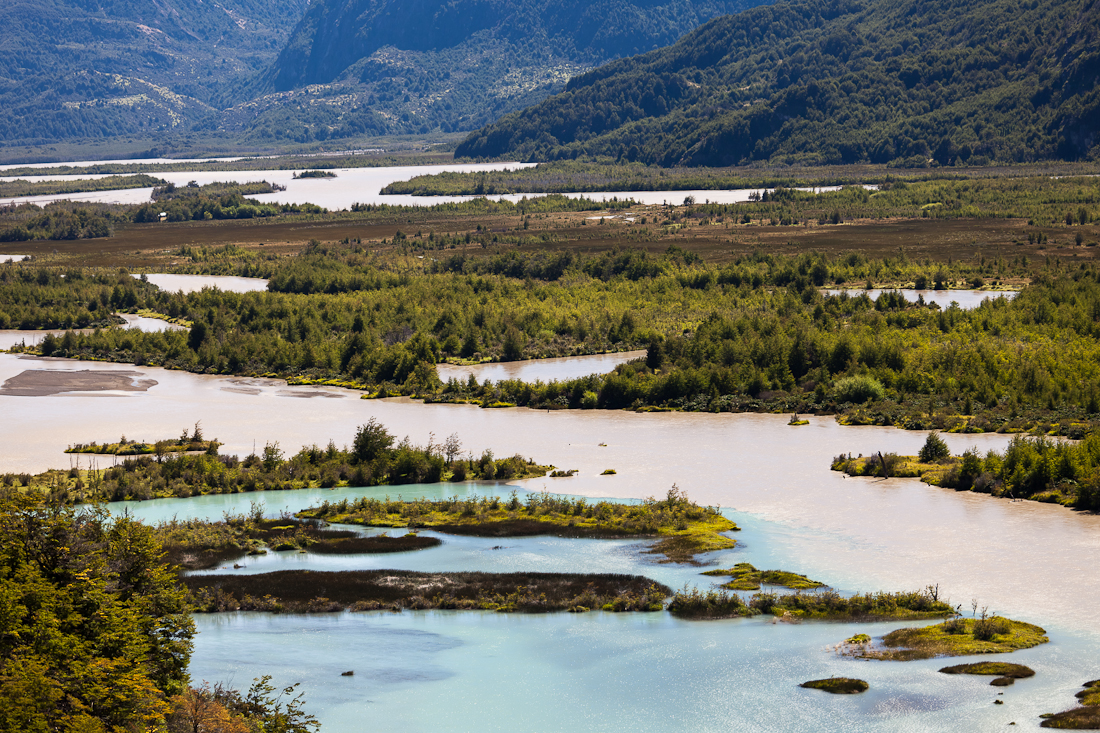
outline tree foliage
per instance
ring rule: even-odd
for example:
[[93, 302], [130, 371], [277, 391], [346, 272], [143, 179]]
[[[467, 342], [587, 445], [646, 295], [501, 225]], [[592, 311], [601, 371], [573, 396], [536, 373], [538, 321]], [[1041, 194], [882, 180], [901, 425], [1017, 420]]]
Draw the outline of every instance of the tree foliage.
[[472, 134], [455, 150], [458, 157], [514, 156], [537, 161], [597, 155], [664, 165], [727, 165], [763, 160], [779, 163], [888, 163], [900, 166], [1082, 158], [1095, 151], [1099, 98], [1095, 85], [1098, 28], [1089, 0], [1021, 4], [999, 0], [962, 4], [949, 0], [832, 1], [825, 3], [791, 0], [712, 20], [667, 48], [614, 62], [572, 79], [564, 92]]
[[102, 513], [41, 503], [6, 490], [0, 496], [0, 694], [0, 729], [29, 731], [66, 730], [100, 731], [156, 728], [169, 712], [168, 698], [185, 690], [193, 624], [187, 612], [184, 591], [162, 559], [160, 549], [149, 528], [127, 517], [110, 520]]

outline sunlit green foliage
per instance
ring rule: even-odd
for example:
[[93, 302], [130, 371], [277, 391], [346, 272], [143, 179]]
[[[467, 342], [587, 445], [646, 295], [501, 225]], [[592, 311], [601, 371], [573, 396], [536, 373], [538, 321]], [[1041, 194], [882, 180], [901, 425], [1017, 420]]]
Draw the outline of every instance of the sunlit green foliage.
[[207, 443], [206, 453], [199, 455], [167, 452], [166, 445], [153, 453], [127, 459], [110, 468], [74, 469], [66, 473], [52, 470], [36, 476], [4, 474], [0, 478], [5, 487], [21, 485], [40, 491], [48, 491], [58, 499], [78, 502], [102, 500], [116, 501], [272, 490], [284, 490], [319, 487], [393, 485], [481, 479], [510, 480], [544, 475], [548, 468], [518, 455], [496, 459], [490, 449], [478, 456], [461, 456], [461, 443], [457, 435], [450, 436], [444, 443], [415, 446], [406, 438], [399, 442], [373, 419], [358, 429], [352, 449], [338, 448], [332, 440], [323, 448], [313, 444], [286, 458], [277, 442], [265, 445], [260, 455], [252, 454], [244, 458], [217, 455], [215, 443]]
[[45, 504], [5, 490], [0, 495], [0, 651], [0, 729], [34, 731], [61, 730], [103, 731], [157, 729], [171, 710], [167, 698], [185, 690], [194, 626], [186, 611], [185, 593], [163, 561], [151, 529], [125, 517], [112, 520], [95, 511], [78, 511]]

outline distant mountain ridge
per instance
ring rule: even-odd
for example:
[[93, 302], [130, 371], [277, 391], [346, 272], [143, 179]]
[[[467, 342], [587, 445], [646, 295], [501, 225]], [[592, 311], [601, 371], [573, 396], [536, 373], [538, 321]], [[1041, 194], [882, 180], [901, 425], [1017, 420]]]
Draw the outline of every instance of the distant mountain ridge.
[[931, 159], [940, 162], [1100, 157], [1100, 0], [827, 0], [782, 0], [774, 4], [713, 20], [666, 48], [613, 62], [571, 80], [564, 92], [469, 135], [455, 153], [466, 158], [506, 156], [539, 161], [602, 154], [659, 164], [726, 165], [755, 161], [814, 163], [869, 162], [920, 165]]
[[[607, 61], [664, 46], [713, 17], [758, 5], [758, 0], [394, 0], [315, 0], [256, 89], [257, 96], [323, 86], [312, 103], [326, 110], [302, 111], [294, 120], [317, 129], [336, 113], [341, 125], [372, 125], [380, 132], [421, 132], [441, 127], [444, 131], [473, 129], [563, 89], [568, 78]], [[325, 97], [341, 97], [340, 103], [321, 101]]]
[[232, 91], [271, 63], [308, 4], [306, 0], [20, 0], [7, 0], [0, 9], [0, 142], [28, 142], [147, 133], [163, 129], [186, 128], [233, 101]]
[[0, 146], [45, 145], [57, 141], [135, 136], [157, 139], [162, 136], [227, 139], [262, 149], [366, 136], [477, 129], [511, 111], [527, 107], [564, 88], [568, 79], [611, 59], [658, 48], [712, 18], [759, 4], [762, 0], [374, 0], [9, 0], [0, 8]]

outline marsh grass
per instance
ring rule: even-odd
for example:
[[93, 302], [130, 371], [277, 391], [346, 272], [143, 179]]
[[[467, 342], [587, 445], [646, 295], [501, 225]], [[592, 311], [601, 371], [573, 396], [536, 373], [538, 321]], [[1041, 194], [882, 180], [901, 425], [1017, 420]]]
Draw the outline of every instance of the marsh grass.
[[1084, 683], [1084, 689], [1075, 695], [1083, 706], [1055, 714], [1048, 714], [1041, 716], [1046, 719], [1041, 723], [1041, 727], [1061, 729], [1082, 729], [1091, 730], [1100, 729], [1100, 680], [1094, 680]]
[[209, 569], [251, 554], [264, 554], [268, 551], [308, 550], [319, 554], [368, 554], [410, 551], [441, 545], [439, 538], [423, 537], [414, 534], [396, 537], [382, 536], [362, 537], [352, 530], [330, 530], [316, 523], [289, 517], [266, 519], [254, 515], [227, 515], [222, 521], [192, 520], [173, 520], [157, 525], [153, 530], [165, 552], [165, 558], [169, 563], [185, 570]]
[[985, 620], [995, 622], [995, 633], [989, 638], [984, 640], [975, 636], [975, 627], [982, 619], [953, 619], [941, 624], [918, 628], [898, 629], [886, 635], [882, 641], [885, 648], [858, 651], [853, 655], [861, 658], [894, 660], [903, 661], [929, 658], [986, 654], [1007, 653], [1049, 642], [1044, 629], [1028, 623], [995, 616]]
[[817, 689], [834, 694], [856, 694], [864, 692], [869, 689], [868, 683], [862, 680], [853, 678], [835, 677], [832, 678], [808, 681], [800, 684], [799, 686], [804, 688]]
[[443, 609], [515, 612], [587, 611], [594, 609], [613, 611], [658, 611], [669, 594], [669, 588], [641, 576], [613, 574], [443, 572], [433, 573], [398, 570], [368, 570], [333, 572], [291, 570], [253, 575], [205, 575], [184, 577], [183, 581], [191, 591], [196, 609], [203, 612], [246, 610], [285, 612], [330, 612], [344, 610], [402, 610]]
[[797, 590], [807, 590], [826, 587], [824, 583], [810, 579], [805, 576], [782, 570], [772, 570], [760, 571], [748, 563], [739, 563], [730, 569], [705, 571], [704, 575], [713, 576], [730, 576], [734, 579], [721, 586], [728, 589], [744, 591], [759, 590], [762, 584], [779, 586]]
[[639, 504], [627, 504], [561, 497], [544, 492], [528, 494], [522, 502], [514, 492], [510, 498], [490, 497], [402, 500], [368, 498], [324, 504], [299, 513], [298, 517], [339, 523], [383, 527], [428, 528], [450, 534], [497, 537], [551, 534], [566, 537], [611, 538], [660, 538], [648, 552], [663, 555], [669, 562], [693, 562], [696, 554], [732, 548], [737, 542], [720, 533], [738, 530], [736, 524], [722, 516], [716, 508], [700, 506], [689, 500], [675, 485], [664, 500], [648, 499]]

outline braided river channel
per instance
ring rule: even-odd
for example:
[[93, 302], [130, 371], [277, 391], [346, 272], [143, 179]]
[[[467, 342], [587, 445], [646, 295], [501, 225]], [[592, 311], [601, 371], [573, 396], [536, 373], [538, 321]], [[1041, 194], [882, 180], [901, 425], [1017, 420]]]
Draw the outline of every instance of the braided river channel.
[[[482, 409], [471, 405], [426, 405], [407, 399], [363, 400], [356, 391], [318, 387], [290, 387], [281, 381], [196, 375], [163, 369], [0, 354], [0, 383], [25, 372], [112, 372], [104, 390], [0, 394], [0, 473], [71, 466], [64, 449], [72, 443], [171, 437], [200, 420], [204, 434], [225, 441], [220, 452], [246, 455], [275, 440], [288, 455], [309, 444], [350, 443], [358, 426], [375, 417], [394, 434], [420, 444], [458, 433], [465, 451], [525, 456], [579, 472], [573, 478], [223, 495], [110, 505], [149, 521], [245, 512], [258, 500], [270, 516], [345, 497], [474, 495], [537, 491], [630, 501], [664, 494], [674, 482], [698, 503], [718, 506], [741, 527], [736, 549], [700, 557], [711, 568], [742, 562], [806, 574], [844, 593], [913, 590], [934, 584], [969, 616], [972, 599], [996, 613], [1044, 626], [1051, 643], [1002, 658], [1031, 666], [1037, 674], [999, 692], [984, 678], [938, 674], [945, 661], [861, 662], [835, 654], [834, 645], [857, 632], [878, 637], [906, 623], [773, 623], [771, 618], [684, 622], [664, 612], [521, 615], [468, 611], [420, 611], [287, 615], [252, 613], [198, 615], [191, 677], [243, 687], [263, 673], [279, 685], [301, 684], [308, 708], [330, 733], [376, 730], [425, 731], [893, 731], [1038, 729], [1039, 714], [1070, 709], [1083, 682], [1100, 677], [1100, 574], [1096, 571], [1100, 518], [1054, 506], [929, 487], [911, 479], [851, 479], [829, 470], [831, 458], [843, 452], [916, 454], [926, 434], [879, 427], [842, 427], [830, 417], [811, 417], [809, 426], [787, 426], [788, 415]], [[544, 537], [501, 539], [441, 535], [443, 545], [415, 553], [339, 556], [273, 552], [215, 572], [253, 573], [285, 568], [607, 572], [638, 573], [676, 588], [713, 585], [700, 566], [660, 564], [641, 541]], [[862, 696], [834, 696], [797, 687], [800, 682], [831, 676], [859, 677], [871, 685]], [[1010, 437], [1001, 435], [946, 435], [951, 451], [1004, 449]], [[604, 361], [555, 366], [553, 376], [611, 367]]]

